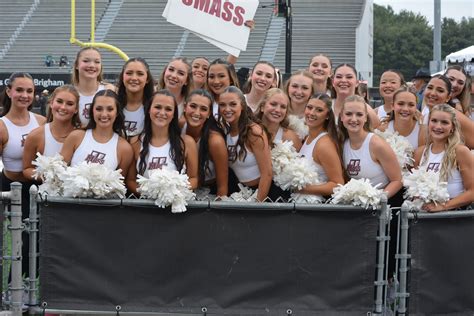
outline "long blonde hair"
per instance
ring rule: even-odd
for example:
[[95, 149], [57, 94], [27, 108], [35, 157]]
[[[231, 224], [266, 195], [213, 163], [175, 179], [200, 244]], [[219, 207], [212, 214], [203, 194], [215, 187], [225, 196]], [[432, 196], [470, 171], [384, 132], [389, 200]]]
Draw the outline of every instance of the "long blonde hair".
[[[455, 110], [448, 104], [439, 104], [432, 108], [429, 114], [429, 123], [433, 113], [437, 111], [444, 112], [450, 114], [453, 127], [453, 129], [450, 135], [447, 140], [445, 147], [445, 153], [443, 159], [441, 163], [440, 178], [441, 181], [446, 181], [450, 175], [453, 168], [457, 168], [456, 152], [456, 148], [459, 144], [463, 144], [463, 140], [460, 131], [460, 126], [456, 116]], [[433, 143], [428, 129], [427, 128], [426, 142], [425, 149], [421, 161], [420, 166], [426, 163], [428, 159], [431, 144]]]

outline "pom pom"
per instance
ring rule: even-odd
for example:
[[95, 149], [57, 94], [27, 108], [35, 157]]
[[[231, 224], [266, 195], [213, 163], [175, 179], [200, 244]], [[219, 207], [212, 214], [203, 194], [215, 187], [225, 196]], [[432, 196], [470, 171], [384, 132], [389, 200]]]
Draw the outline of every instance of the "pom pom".
[[298, 154], [290, 141], [285, 141], [283, 142], [276, 142], [274, 147], [271, 152], [273, 173], [274, 175], [273, 179], [276, 185], [277, 185], [284, 190], [300, 190], [310, 184], [318, 184], [319, 182], [316, 166], [310, 161], [302, 157]]
[[229, 199], [224, 199], [227, 200], [233, 200], [239, 202], [255, 202], [259, 201], [257, 199], [258, 189], [254, 191], [250, 188], [247, 187], [240, 183], [238, 183], [240, 190], [239, 192], [235, 192], [230, 195]]
[[370, 207], [375, 210], [380, 204], [381, 199], [382, 195], [386, 194], [383, 190], [376, 188], [380, 185], [372, 186], [368, 179], [352, 179], [344, 185], [339, 185], [335, 188], [333, 193], [331, 199], [329, 200], [331, 204], [351, 204], [355, 206], [360, 206], [366, 209]]
[[63, 159], [63, 157], [57, 153], [51, 157], [45, 156], [38, 152], [37, 158], [31, 163], [36, 166], [35, 170], [33, 174], [33, 178], [39, 180], [43, 182], [39, 187], [39, 193], [55, 196], [61, 195], [62, 191], [63, 182], [61, 179], [61, 177], [66, 171], [67, 166]]
[[391, 131], [382, 132], [379, 130], [375, 130], [375, 134], [381, 137], [388, 143], [395, 153], [400, 166], [402, 169], [406, 169], [407, 166], [413, 166], [414, 161], [413, 156], [414, 149], [407, 139], [399, 134], [396, 130], [393, 134]]
[[317, 204], [323, 203], [325, 199], [321, 196], [320, 195], [306, 194], [296, 193], [292, 193], [291, 195], [290, 202], [298, 203]]
[[432, 202], [436, 204], [439, 203], [443, 203], [449, 200], [449, 194], [447, 188], [447, 182], [440, 181], [439, 177], [439, 173], [432, 171], [427, 171], [423, 169], [415, 169], [410, 173], [406, 172], [403, 176], [403, 184], [406, 189], [404, 196], [405, 199], [409, 199], [413, 200], [409, 204], [410, 208], [421, 209], [423, 204]]
[[308, 134], [309, 129], [304, 120], [304, 118], [299, 118], [298, 116], [294, 115], [290, 115], [288, 116], [289, 124], [289, 128], [295, 131], [295, 132], [302, 141]]
[[138, 190], [141, 194], [141, 197], [155, 200], [155, 205], [163, 208], [171, 205], [171, 211], [174, 213], [181, 213], [186, 211], [187, 200], [194, 199], [195, 195], [190, 189], [189, 177], [185, 174], [181, 174], [177, 171], [164, 168], [162, 169], [156, 169], [149, 171], [149, 178], [139, 175], [137, 180], [138, 186]]
[[73, 167], [68, 167], [65, 173], [60, 176], [60, 177], [64, 184], [63, 189], [63, 195], [66, 197], [101, 198], [124, 198], [125, 196], [126, 190], [121, 173], [121, 170], [111, 170], [101, 164], [91, 163], [86, 163], [85, 161]]

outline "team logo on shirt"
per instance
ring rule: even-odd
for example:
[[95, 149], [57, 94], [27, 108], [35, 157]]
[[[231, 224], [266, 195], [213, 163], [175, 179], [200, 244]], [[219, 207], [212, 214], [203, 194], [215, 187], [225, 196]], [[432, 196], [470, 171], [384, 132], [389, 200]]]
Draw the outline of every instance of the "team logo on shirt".
[[440, 164], [441, 163], [429, 163], [427, 167], [426, 171], [430, 171], [439, 172]]
[[24, 145], [26, 138], [28, 135], [29, 134], [24, 134], [20, 136], [22, 137], [21, 141], [21, 147], [24, 147]]
[[128, 133], [132, 133], [136, 131], [137, 129], [137, 125], [138, 125], [136, 121], [126, 121], [125, 119], [124, 124], [125, 128]]
[[237, 149], [236, 151], [237, 145], [229, 145], [227, 146], [228, 152], [228, 160], [231, 161], [235, 161], [237, 157]]
[[90, 107], [92, 103], [86, 103], [82, 113], [83, 115], [83, 117], [87, 118], [85, 119], [90, 119], [89, 110], [90, 112]]
[[94, 150], [86, 157], [85, 161], [89, 163], [93, 163], [104, 164], [106, 155], [105, 153], [99, 152]]
[[347, 165], [346, 169], [349, 176], [357, 176], [359, 173], [361, 169], [360, 164], [360, 159], [351, 159]]
[[148, 169], [151, 170], [156, 169], [160, 169], [164, 166], [167, 166], [167, 157], [153, 157], [151, 161], [148, 166]]

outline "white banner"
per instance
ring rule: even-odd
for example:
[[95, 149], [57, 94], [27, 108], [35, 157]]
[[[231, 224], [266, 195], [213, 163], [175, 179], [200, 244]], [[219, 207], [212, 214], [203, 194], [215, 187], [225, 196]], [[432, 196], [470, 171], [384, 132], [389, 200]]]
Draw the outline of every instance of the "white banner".
[[244, 25], [245, 21], [253, 19], [258, 6], [258, 0], [169, 0], [162, 15], [169, 22], [189, 30], [214, 45], [224, 50], [233, 55], [238, 56], [241, 51], [245, 51], [247, 46], [250, 29]]

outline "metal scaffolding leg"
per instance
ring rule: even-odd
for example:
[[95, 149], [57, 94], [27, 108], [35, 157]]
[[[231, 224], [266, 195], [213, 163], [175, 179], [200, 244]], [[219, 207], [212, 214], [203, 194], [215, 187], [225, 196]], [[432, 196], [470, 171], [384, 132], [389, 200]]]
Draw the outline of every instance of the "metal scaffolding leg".
[[398, 256], [400, 261], [399, 276], [400, 281], [399, 286], [399, 291], [396, 296], [399, 298], [399, 302], [397, 311], [399, 316], [403, 316], [407, 314], [406, 303], [410, 293], [407, 293], [407, 283], [408, 261], [411, 257], [408, 253], [408, 231], [409, 227], [408, 222], [408, 216], [409, 210], [408, 206], [404, 203], [401, 208], [400, 233], [400, 255]]
[[11, 184], [11, 192], [10, 196], [11, 204], [11, 213], [10, 211], [11, 224], [9, 227], [12, 233], [12, 244], [11, 284], [10, 288], [11, 292], [11, 307], [12, 315], [16, 316], [22, 315], [22, 307], [23, 303], [22, 298], [23, 294], [22, 271], [22, 231], [24, 227], [22, 222], [21, 195], [22, 187], [21, 183], [15, 182]]
[[29, 305], [29, 314], [35, 314], [36, 309], [33, 308], [38, 305], [37, 296], [37, 260], [38, 254], [37, 250], [38, 234], [38, 220], [37, 203], [38, 189], [34, 184], [30, 188], [30, 204], [29, 227], [29, 279], [28, 277], [29, 285], [29, 295], [28, 299]]
[[387, 205], [387, 198], [383, 197], [381, 203], [382, 204], [379, 216], [379, 229], [377, 239], [378, 246], [377, 269], [377, 278], [375, 282], [376, 289], [375, 302], [375, 310], [374, 315], [382, 315], [383, 310], [384, 298], [384, 288], [387, 282], [385, 275], [385, 266], [386, 244], [389, 239], [389, 235], [387, 235], [387, 226], [390, 221], [391, 211]]

